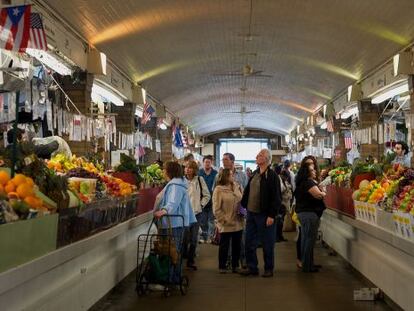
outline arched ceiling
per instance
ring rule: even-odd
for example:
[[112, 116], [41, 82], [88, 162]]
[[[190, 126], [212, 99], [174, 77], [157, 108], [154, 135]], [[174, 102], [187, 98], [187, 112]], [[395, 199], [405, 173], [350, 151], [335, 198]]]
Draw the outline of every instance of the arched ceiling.
[[[133, 80], [141, 84], [156, 98], [201, 135], [241, 126], [242, 114], [230, 113], [240, 111], [242, 105], [248, 111], [258, 111], [244, 115], [245, 126], [283, 134], [288, 132], [302, 119], [332, 97], [414, 40], [414, 0], [314, 0], [310, 1], [296, 0], [210, 0], [121, 0], [43, 0], [46, 4], [56, 11], [92, 44], [102, 51]], [[255, 70], [262, 70], [267, 77], [219, 75], [231, 71], [241, 71], [247, 63]]]

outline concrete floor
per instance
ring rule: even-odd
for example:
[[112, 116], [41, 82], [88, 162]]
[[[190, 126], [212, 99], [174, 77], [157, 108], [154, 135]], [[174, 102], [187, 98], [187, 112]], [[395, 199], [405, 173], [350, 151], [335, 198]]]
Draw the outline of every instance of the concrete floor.
[[[367, 281], [355, 272], [338, 256], [329, 256], [328, 251], [319, 245], [315, 251], [316, 262], [324, 265], [320, 273], [310, 274], [305, 274], [297, 270], [295, 263], [295, 247], [293, 234], [287, 234], [289, 241], [276, 244], [276, 272], [274, 278], [264, 279], [260, 277], [248, 278], [232, 274], [219, 274], [217, 268], [217, 259], [218, 247], [211, 245], [200, 245], [197, 261], [199, 271], [184, 271], [190, 277], [190, 286], [189, 293], [184, 297], [178, 292], [167, 298], [163, 297], [162, 292], [152, 292], [147, 296], [139, 298], [135, 292], [135, 275], [131, 274], [90, 310], [94, 311], [158, 310], [179, 311], [225, 311], [242, 310], [246, 311], [273, 310], [365, 310], [396, 310], [383, 302], [369, 302], [353, 301], [353, 289], [370, 286]], [[259, 259], [261, 256], [261, 249], [259, 249]]]

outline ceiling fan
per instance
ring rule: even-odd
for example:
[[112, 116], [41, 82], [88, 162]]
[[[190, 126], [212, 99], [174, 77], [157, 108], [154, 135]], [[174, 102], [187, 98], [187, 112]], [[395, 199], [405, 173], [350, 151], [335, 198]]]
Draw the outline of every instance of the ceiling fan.
[[252, 77], [257, 77], [270, 78], [274, 76], [262, 73], [265, 71], [261, 70], [254, 70], [252, 66], [248, 64], [247, 64], [243, 66], [241, 71], [232, 71], [221, 73], [216, 73], [212, 75], [217, 76], [234, 76], [247, 77], [245, 78]]
[[243, 115], [246, 114], [261, 112], [258, 110], [253, 110], [247, 111], [245, 106], [242, 106], [240, 109], [240, 111], [225, 112], [223, 113], [239, 114]]

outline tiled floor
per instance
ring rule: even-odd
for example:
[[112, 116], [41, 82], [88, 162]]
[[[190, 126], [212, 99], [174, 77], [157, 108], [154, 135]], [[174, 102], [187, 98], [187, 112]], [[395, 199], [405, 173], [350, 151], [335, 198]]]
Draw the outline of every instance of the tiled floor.
[[[203, 245], [199, 247], [199, 256], [197, 262], [199, 270], [195, 272], [184, 271], [190, 278], [190, 290], [186, 297], [181, 296], [178, 292], [167, 298], [163, 297], [162, 292], [152, 292], [147, 296], [140, 298], [135, 294], [135, 277], [132, 273], [106, 297], [92, 308], [93, 311], [155, 310], [182, 311], [224, 311], [241, 310], [245, 311], [274, 310], [369, 310], [376, 311], [393, 309], [382, 302], [353, 302], [353, 289], [370, 286], [340, 258], [329, 255], [327, 250], [318, 245], [315, 253], [316, 261], [324, 266], [319, 273], [311, 274], [305, 274], [297, 270], [295, 263], [295, 246], [293, 240], [293, 235], [288, 235], [289, 242], [276, 244], [276, 272], [274, 277], [270, 279], [264, 279], [260, 277], [248, 278], [232, 274], [218, 274], [217, 267], [217, 246]], [[259, 259], [262, 252], [259, 248]]]

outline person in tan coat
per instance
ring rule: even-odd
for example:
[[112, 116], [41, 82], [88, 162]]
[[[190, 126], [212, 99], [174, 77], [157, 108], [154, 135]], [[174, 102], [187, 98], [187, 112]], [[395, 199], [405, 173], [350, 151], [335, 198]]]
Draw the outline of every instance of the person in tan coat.
[[216, 186], [213, 193], [213, 197], [212, 201], [213, 205], [213, 212], [216, 219], [218, 229], [220, 233], [219, 256], [219, 269], [220, 273], [226, 273], [226, 266], [229, 252], [230, 240], [232, 244], [232, 269], [234, 273], [237, 273], [239, 264], [241, 247], [241, 241], [244, 222], [243, 216], [239, 215], [239, 210], [242, 193], [240, 185], [233, 180], [233, 172], [229, 169], [224, 169], [219, 175]]

